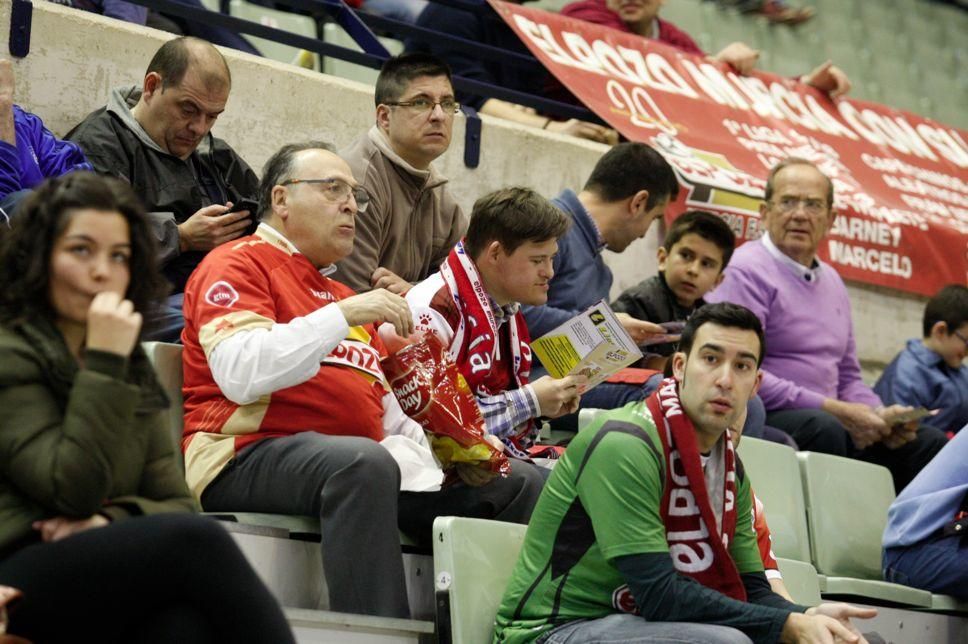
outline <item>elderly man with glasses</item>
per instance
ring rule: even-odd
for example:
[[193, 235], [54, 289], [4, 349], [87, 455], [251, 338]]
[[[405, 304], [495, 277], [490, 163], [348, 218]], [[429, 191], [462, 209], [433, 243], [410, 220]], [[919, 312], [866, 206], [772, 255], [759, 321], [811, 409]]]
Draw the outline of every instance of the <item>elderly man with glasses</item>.
[[832, 182], [811, 161], [789, 157], [770, 170], [760, 211], [764, 235], [757, 241], [746, 243], [737, 250], [725, 272], [724, 282], [706, 297], [707, 302], [729, 301], [751, 309], [763, 323], [766, 336], [763, 385], [758, 392], [768, 411], [766, 424], [788, 432], [802, 449], [863, 459], [889, 468], [899, 492], [945, 444], [945, 435], [933, 428], [898, 422], [910, 408], [894, 405], [886, 408], [878, 396], [862, 381], [853, 332], [850, 301], [844, 283], [835, 270], [816, 256], [819, 245], [832, 227], [835, 217]]
[[[383, 375], [379, 360], [386, 352], [375, 327], [387, 322], [403, 337], [412, 331], [411, 311], [403, 298], [382, 288], [359, 294], [331, 278], [335, 263], [352, 251], [357, 220], [373, 201], [344, 162], [323, 143], [312, 142], [285, 146], [266, 163], [260, 188], [261, 223], [254, 234], [223, 245], [206, 256], [187, 284], [185, 297], [184, 364], [185, 417], [183, 446], [188, 484], [204, 510], [266, 512], [320, 517], [323, 565], [331, 610], [394, 617], [410, 616], [397, 522], [416, 541], [429, 541], [433, 519], [439, 515], [469, 515], [526, 523], [540, 491], [540, 477], [513, 470], [507, 478], [498, 477], [477, 487], [459, 482], [440, 489], [443, 474], [434, 461], [421, 428], [403, 414]], [[412, 469], [397, 466], [400, 452], [423, 456], [423, 466]]]
[[371, 196], [371, 203], [366, 213], [358, 217], [355, 247], [350, 255], [338, 263], [337, 278], [359, 292], [383, 287], [398, 294], [436, 271], [466, 230], [467, 219], [447, 186], [447, 181], [431, 164], [449, 148], [454, 119], [460, 107], [455, 98], [448, 67], [435, 57], [421, 53], [410, 53], [388, 59], [382, 68], [375, 87], [376, 121], [372, 128], [340, 153]]

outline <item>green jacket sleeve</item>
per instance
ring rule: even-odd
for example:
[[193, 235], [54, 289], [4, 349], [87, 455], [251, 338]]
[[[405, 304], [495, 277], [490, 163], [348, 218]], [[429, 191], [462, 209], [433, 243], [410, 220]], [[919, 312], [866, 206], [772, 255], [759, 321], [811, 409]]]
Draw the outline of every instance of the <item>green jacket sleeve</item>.
[[[93, 351], [87, 354], [85, 367], [75, 373], [69, 392], [59, 397], [45, 377], [41, 360], [30, 346], [7, 336], [0, 344], [0, 353], [4, 358], [0, 372], [0, 470], [19, 493], [54, 515], [84, 518], [99, 512], [113, 493], [127, 485], [118, 479], [118, 472], [130, 468], [132, 432], [146, 432], [143, 416], [136, 412], [141, 399], [139, 388], [123, 381], [128, 362], [123, 356]], [[148, 438], [147, 460], [140, 472], [141, 484], [130, 485], [134, 493], [159, 499], [153, 503], [170, 501], [172, 510], [190, 508], [184, 485], [174, 477], [177, 470], [170, 442], [166, 445], [152, 434]], [[124, 506], [130, 510], [147, 506], [130, 503]]]
[[149, 434], [149, 444], [147, 458], [136, 495], [130, 494], [111, 498], [100, 511], [113, 521], [137, 515], [178, 512], [197, 512], [197, 506], [188, 489], [181, 467], [176, 459], [180, 458], [173, 443], [162, 412], [154, 412], [147, 420], [147, 430]]
[[131, 427], [139, 397], [137, 388], [119, 379], [127, 367], [124, 357], [104, 354], [77, 373], [63, 412], [54, 392], [43, 378], [40, 365], [31, 350], [23, 345], [15, 345], [3, 351], [6, 363], [0, 374], [0, 407], [4, 412], [0, 417], [0, 466], [10, 481], [26, 496], [57, 514], [72, 517], [88, 517], [99, 510], [111, 487], [113, 464], [126, 427]]

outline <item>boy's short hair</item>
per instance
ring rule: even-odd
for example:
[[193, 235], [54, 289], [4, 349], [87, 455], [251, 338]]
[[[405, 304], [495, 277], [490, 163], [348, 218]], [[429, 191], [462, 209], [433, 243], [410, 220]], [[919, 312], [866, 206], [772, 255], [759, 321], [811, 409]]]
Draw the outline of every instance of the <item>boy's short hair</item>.
[[375, 102], [376, 106], [398, 101], [412, 81], [420, 77], [434, 77], [445, 76], [451, 84], [451, 71], [448, 65], [440, 59], [428, 53], [418, 52], [409, 52], [387, 59], [383, 64], [375, 85]]
[[571, 220], [549, 201], [531, 189], [523, 187], [510, 187], [495, 191], [481, 197], [474, 203], [467, 232], [464, 241], [465, 250], [470, 257], [477, 259], [491, 241], [498, 241], [507, 254], [513, 253], [518, 247], [527, 242], [542, 242], [552, 239], [559, 239], [568, 229]]
[[686, 235], [691, 233], [699, 236], [716, 245], [723, 253], [721, 271], [725, 268], [730, 260], [734, 250], [736, 241], [734, 233], [727, 223], [720, 217], [707, 211], [693, 210], [685, 213], [675, 219], [666, 234], [663, 246], [667, 252], [671, 253], [673, 246]]
[[923, 320], [923, 337], [929, 337], [932, 329], [937, 323], [942, 321], [946, 323], [949, 334], [968, 323], [968, 287], [957, 284], [952, 284], [944, 287], [929, 301], [925, 308]]

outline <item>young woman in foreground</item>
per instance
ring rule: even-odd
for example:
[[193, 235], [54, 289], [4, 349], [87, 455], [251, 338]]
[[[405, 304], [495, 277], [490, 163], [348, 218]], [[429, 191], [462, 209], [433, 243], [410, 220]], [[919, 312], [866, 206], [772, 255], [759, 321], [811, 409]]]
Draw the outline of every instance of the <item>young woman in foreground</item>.
[[155, 265], [154, 245], [142, 207], [126, 184], [89, 173], [74, 173], [47, 182], [25, 201], [11, 231], [0, 231], [0, 583], [20, 589], [24, 596], [10, 609], [8, 632], [39, 642], [293, 642], [280, 608], [217, 521], [190, 514], [196, 509], [181, 473], [164, 414], [169, 404], [139, 343], [143, 311], [162, 297], [164, 284]]

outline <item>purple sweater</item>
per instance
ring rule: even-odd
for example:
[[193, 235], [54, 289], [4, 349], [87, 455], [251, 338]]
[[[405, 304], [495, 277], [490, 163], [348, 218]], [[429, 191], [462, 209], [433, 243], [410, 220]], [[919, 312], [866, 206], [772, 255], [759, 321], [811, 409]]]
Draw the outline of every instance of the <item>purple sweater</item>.
[[861, 379], [852, 327], [850, 302], [845, 285], [834, 269], [821, 261], [808, 281], [805, 277], [806, 268], [797, 268], [773, 255], [762, 240], [745, 243], [735, 252], [725, 272], [725, 278], [721, 285], [705, 297], [707, 302], [729, 301], [749, 308], [763, 323], [766, 340], [766, 354], [763, 364], [764, 378], [759, 394], [768, 410], [819, 408], [825, 398], [862, 403], [875, 407], [881, 405], [880, 399]]

